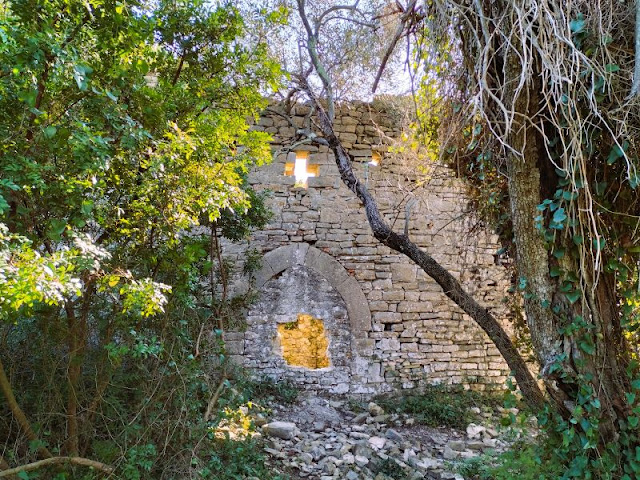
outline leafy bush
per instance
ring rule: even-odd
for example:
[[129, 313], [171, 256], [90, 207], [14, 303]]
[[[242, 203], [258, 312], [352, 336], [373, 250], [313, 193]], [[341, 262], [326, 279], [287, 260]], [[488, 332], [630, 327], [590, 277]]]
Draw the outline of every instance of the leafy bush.
[[198, 478], [222, 480], [244, 480], [252, 476], [261, 479], [282, 480], [286, 477], [272, 472], [265, 464], [265, 457], [257, 441], [248, 437], [240, 440], [227, 437], [215, 441], [208, 453], [209, 458], [205, 465], [198, 469]]
[[560, 478], [564, 470], [562, 466], [556, 462], [552, 461], [550, 455], [544, 451], [543, 447], [522, 443], [514, 445], [511, 449], [495, 457], [488, 454], [466, 460], [456, 465], [456, 470], [467, 479], [474, 480], [542, 480]]
[[432, 385], [424, 389], [423, 393], [397, 397], [383, 397], [377, 399], [377, 403], [383, 407], [386, 411], [391, 412], [412, 415], [418, 423], [433, 426], [444, 426], [456, 428], [465, 428], [467, 424], [476, 420], [476, 415], [471, 411], [471, 407], [489, 407], [494, 408], [500, 405], [501, 401], [499, 395], [466, 390], [460, 386], [452, 386]]
[[280, 403], [290, 404], [296, 401], [299, 394], [298, 388], [288, 380], [274, 380], [270, 378], [256, 380], [246, 380], [242, 387], [246, 393], [254, 400], [261, 400], [274, 401]]
[[406, 472], [404, 470], [396, 461], [389, 457], [382, 461], [377, 471], [378, 474], [383, 474], [395, 480], [402, 480], [407, 478]]

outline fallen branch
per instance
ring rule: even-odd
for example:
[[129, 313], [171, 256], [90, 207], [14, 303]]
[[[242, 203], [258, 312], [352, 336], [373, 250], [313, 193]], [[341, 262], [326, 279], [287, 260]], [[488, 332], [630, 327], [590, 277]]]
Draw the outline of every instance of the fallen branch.
[[24, 472], [34, 470], [51, 465], [65, 463], [70, 463], [88, 467], [110, 474], [114, 472], [114, 467], [108, 465], [100, 462], [80, 457], [63, 457], [53, 457], [20, 466], [6, 470], [0, 472], [0, 478], [5, 478], [24, 471]]
[[[10, 467], [1, 454], [0, 457], [0, 472], [11, 469], [10, 468]], [[13, 475], [11, 475], [6, 478], [9, 478], [11, 480], [18, 478]]]

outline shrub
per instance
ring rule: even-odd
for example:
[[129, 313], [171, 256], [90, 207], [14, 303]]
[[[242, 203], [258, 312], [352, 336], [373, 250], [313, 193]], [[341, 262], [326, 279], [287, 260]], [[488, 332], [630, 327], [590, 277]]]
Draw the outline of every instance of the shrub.
[[489, 407], [494, 408], [500, 405], [501, 401], [499, 395], [466, 390], [460, 386], [450, 386], [434, 385], [426, 387], [421, 394], [414, 394], [398, 397], [394, 396], [378, 398], [377, 401], [386, 411], [410, 415], [414, 417], [418, 423], [436, 427], [443, 426], [463, 429], [469, 423], [475, 421], [477, 416], [471, 411], [471, 407]]

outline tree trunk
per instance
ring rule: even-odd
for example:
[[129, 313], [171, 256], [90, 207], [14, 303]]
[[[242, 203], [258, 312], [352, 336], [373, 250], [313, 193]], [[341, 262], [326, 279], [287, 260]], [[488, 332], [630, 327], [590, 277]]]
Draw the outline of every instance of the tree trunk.
[[11, 385], [7, 376], [1, 358], [0, 360], [0, 389], [5, 397], [10, 410], [29, 440], [38, 444], [37, 450], [40, 457], [45, 458], [51, 458], [52, 456], [51, 452], [44, 446], [40, 444], [40, 440], [32, 428], [30, 423], [17, 401], [14, 395]]
[[615, 290], [615, 277], [602, 271], [595, 283], [593, 272], [570, 257], [572, 245], [571, 235], [557, 235], [556, 244], [568, 253], [561, 260], [562, 268], [576, 272], [583, 294], [581, 300], [571, 301], [561, 290], [563, 278], [551, 278], [550, 267], [554, 257], [534, 219], [542, 213], [537, 209], [545, 190], [555, 190], [556, 186], [541, 184], [541, 169], [553, 171], [555, 167], [543, 146], [544, 140], [533, 125], [540, 107], [538, 99], [539, 86], [537, 80], [517, 94], [508, 86], [517, 84], [520, 72], [516, 57], [508, 58], [504, 82], [507, 103], [514, 106], [514, 123], [508, 135], [508, 143], [513, 149], [507, 153], [508, 186], [518, 274], [524, 287], [524, 306], [532, 343], [541, 367], [541, 376], [558, 412], [567, 420], [580, 401], [582, 383], [590, 383], [593, 397], [599, 401], [601, 415], [600, 434], [605, 443], [615, 439], [619, 420], [624, 418], [628, 412], [624, 392], [628, 391], [623, 353], [627, 351], [620, 326], [620, 317]]

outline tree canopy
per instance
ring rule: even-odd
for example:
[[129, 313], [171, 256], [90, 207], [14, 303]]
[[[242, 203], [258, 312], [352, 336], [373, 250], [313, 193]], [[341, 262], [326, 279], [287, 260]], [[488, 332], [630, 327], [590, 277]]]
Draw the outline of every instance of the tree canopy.
[[[175, 406], [162, 411], [162, 402], [196, 395], [183, 422], [182, 439], [175, 444], [179, 452], [191, 448], [207, 425], [198, 413], [214, 380], [195, 359], [205, 324], [217, 329], [217, 279], [206, 292], [198, 279], [220, 275], [210, 234], [186, 233], [200, 225], [234, 238], [244, 235], [250, 225], [267, 218], [259, 196], [246, 187], [247, 170], [270, 160], [269, 135], [248, 128], [265, 103], [264, 94], [275, 87], [281, 76], [279, 65], [269, 57], [262, 33], [282, 20], [283, 11], [256, 10], [251, 18], [245, 18], [232, 2], [179, 2], [46, 0], [3, 2], [0, 6], [0, 315], [3, 330], [1, 351], [0, 386], [10, 410], [38, 457], [87, 455], [116, 465], [129, 479], [151, 474], [157, 441], [145, 435], [146, 415], [169, 420]], [[31, 460], [34, 454], [24, 448], [21, 435], [6, 430], [11, 462]], [[188, 371], [188, 381], [177, 394], [175, 376]], [[36, 371], [37, 384], [29, 384], [20, 372]], [[107, 396], [111, 421], [98, 414]], [[143, 378], [133, 396], [127, 393], [137, 375]], [[75, 462], [107, 471], [114, 468]], [[154, 476], [168, 466], [156, 465]], [[261, 23], [261, 29], [251, 29], [252, 22]]]

